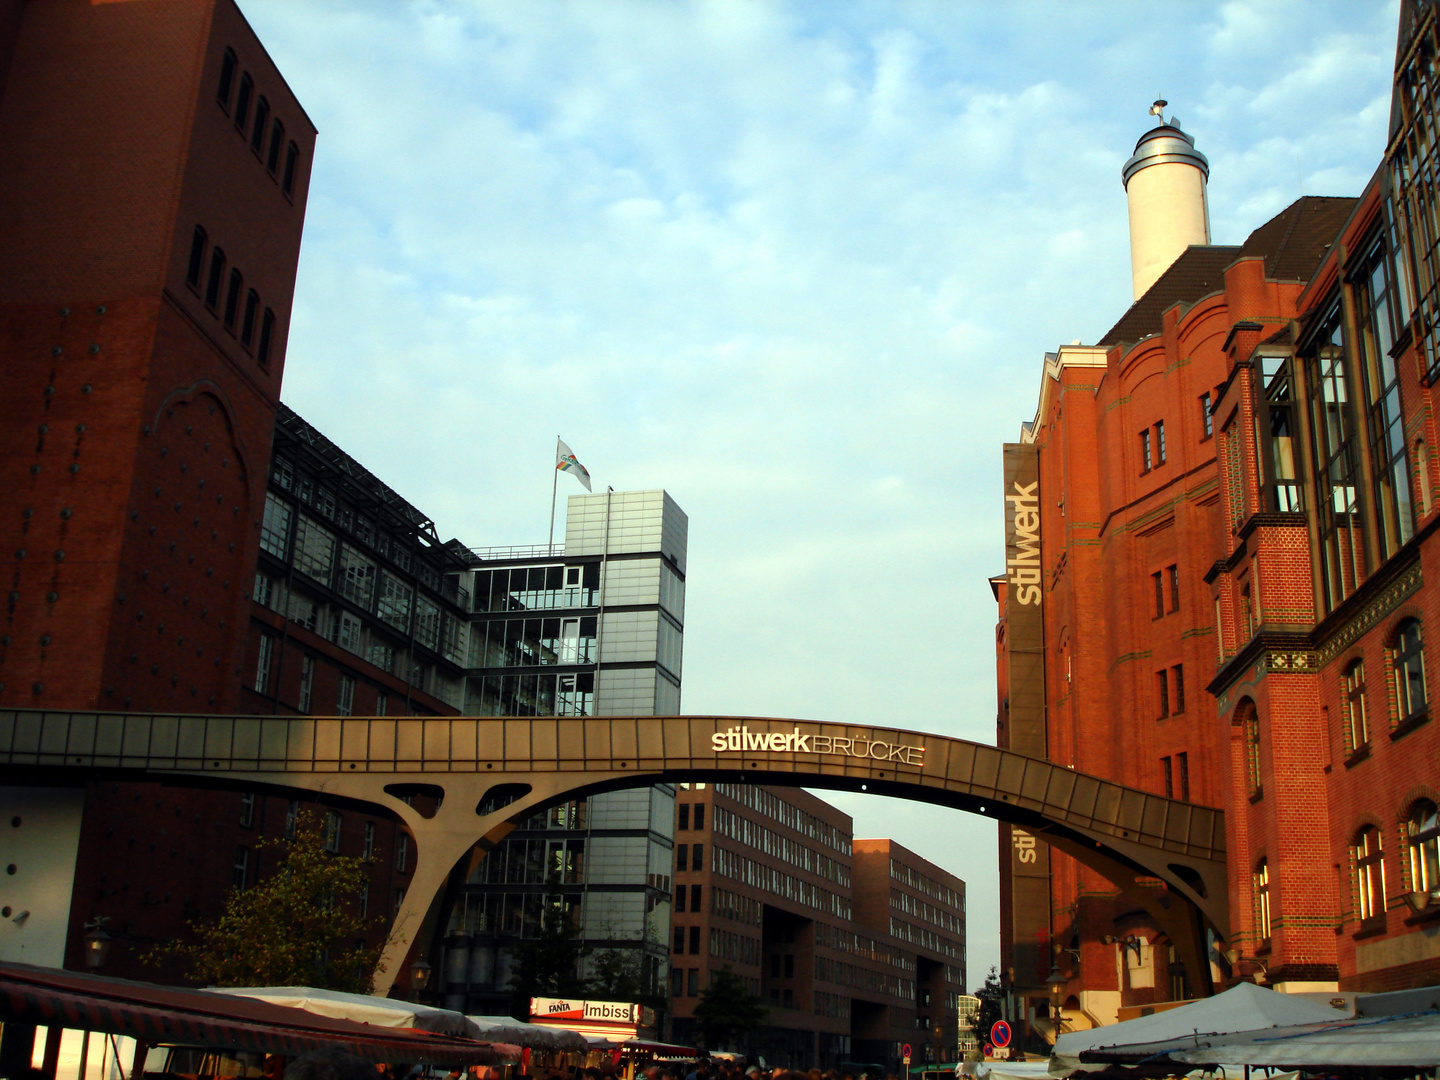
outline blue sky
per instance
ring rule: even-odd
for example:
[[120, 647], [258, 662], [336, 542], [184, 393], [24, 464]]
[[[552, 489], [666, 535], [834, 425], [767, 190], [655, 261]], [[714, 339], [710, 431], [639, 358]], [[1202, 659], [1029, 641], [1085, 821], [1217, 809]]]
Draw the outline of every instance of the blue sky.
[[[475, 546], [544, 542], [555, 435], [565, 438], [602, 489], [666, 488], [691, 517], [683, 704], [686, 712], [784, 716], [891, 725], [994, 741], [993, 602], [986, 579], [1002, 565], [1000, 448], [1034, 412], [1044, 351], [1098, 338], [1130, 304], [1126, 211], [1119, 173], [1160, 93], [1209, 159], [1213, 240], [1233, 244], [1301, 194], [1357, 195], [1383, 152], [1397, 12], [1396, 2], [1066, 3], [752, 3], [745, 0], [446, 3], [239, 0], [319, 131], [286, 372], [286, 402], [436, 520], [440, 532]], [[862, 835], [891, 836], [968, 880], [971, 983], [998, 960], [995, 834], [987, 821], [889, 800], [835, 795]]]

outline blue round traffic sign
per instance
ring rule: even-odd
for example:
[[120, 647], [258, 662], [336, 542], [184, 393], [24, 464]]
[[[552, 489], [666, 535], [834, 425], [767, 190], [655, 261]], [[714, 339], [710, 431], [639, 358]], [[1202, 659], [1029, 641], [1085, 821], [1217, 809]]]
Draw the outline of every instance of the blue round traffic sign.
[[1011, 1030], [1007, 1022], [1003, 1020], [997, 1020], [992, 1026], [990, 1033], [990, 1040], [995, 1048], [1004, 1048], [1008, 1046], [1011, 1040]]

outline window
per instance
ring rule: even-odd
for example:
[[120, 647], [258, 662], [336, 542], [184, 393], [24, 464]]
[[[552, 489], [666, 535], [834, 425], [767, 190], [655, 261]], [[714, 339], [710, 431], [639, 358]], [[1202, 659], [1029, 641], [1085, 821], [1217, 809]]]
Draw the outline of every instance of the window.
[[383, 692], [377, 692], [375, 707], [375, 716], [386, 716], [388, 713], [388, 696]]
[[276, 592], [275, 583], [263, 573], [257, 573], [252, 591], [252, 601], [268, 608], [272, 606], [272, 598]]
[[687, 996], [694, 997], [699, 995], [699, 969], [689, 969], [687, 973]]
[[375, 826], [373, 822], [368, 821], [364, 824], [362, 847], [362, 859], [369, 861], [374, 858], [375, 850]]
[[1182, 714], [1185, 710], [1184, 679], [1183, 665], [1176, 665], [1171, 668], [1171, 677], [1173, 701], [1173, 714]]
[[682, 997], [684, 977], [684, 968], [671, 966], [670, 991], [671, 997]]
[[700, 955], [700, 929], [699, 925], [689, 926], [689, 951], [691, 955]]
[[1140, 432], [1140, 437], [1142, 473], [1146, 473], [1152, 470], [1151, 432], [1148, 428]]
[[350, 716], [352, 711], [355, 681], [353, 677], [342, 674], [339, 678], [337, 691], [336, 716]]
[[1244, 742], [1244, 751], [1248, 782], [1252, 800], [1259, 797], [1262, 791], [1260, 764], [1260, 730], [1257, 710], [1252, 703], [1247, 702], [1239, 715], [1240, 734]]
[[240, 339], [242, 346], [248, 348], [253, 344], [255, 321], [259, 303], [258, 293], [253, 288], [247, 292], [243, 317], [241, 322]]
[[1412, 537], [1414, 526], [1410, 467], [1407, 459], [1397, 369], [1390, 352], [1397, 336], [1396, 291], [1390, 281], [1390, 264], [1383, 238], [1376, 238], [1359, 272], [1354, 292], [1357, 323], [1359, 331], [1360, 372], [1371, 437], [1372, 481], [1381, 558], [1388, 558]]
[[1158, 619], [1165, 615], [1164, 598], [1164, 589], [1162, 572], [1157, 571], [1151, 575], [1154, 593], [1154, 617]]
[[288, 197], [292, 196], [298, 161], [299, 149], [295, 141], [290, 141], [287, 147], [282, 182], [283, 193]]
[[1404, 723], [1423, 714], [1426, 708], [1426, 696], [1421, 625], [1418, 619], [1410, 619], [1402, 623], [1397, 633], [1393, 650], [1393, 667], [1399, 723]]
[[252, 149], [258, 154], [262, 148], [267, 124], [269, 120], [269, 106], [266, 98], [262, 96], [257, 99], [255, 117], [250, 143]]
[[209, 274], [207, 280], [204, 300], [207, 306], [214, 309], [218, 304], [226, 266], [226, 257], [224, 251], [217, 246], [212, 250]]
[[300, 684], [297, 704], [300, 712], [308, 713], [311, 707], [315, 665], [314, 658], [310, 656], [303, 656], [301, 664]]
[[686, 871], [688, 868], [688, 845], [681, 844], [676, 847], [676, 871]]
[[248, 883], [250, 855], [250, 851], [248, 847], [242, 845], [237, 847], [233, 870], [232, 883], [235, 890], [244, 890]]
[[402, 633], [409, 632], [413, 589], [388, 573], [382, 575], [377, 610], [379, 617]]
[[678, 955], [683, 955], [685, 951], [685, 928], [680, 926], [676, 926], [673, 932], [673, 952]]
[[1169, 603], [1168, 612], [1173, 613], [1178, 611], [1180, 600], [1180, 591], [1178, 565], [1172, 563], [1167, 569], [1169, 588]]
[[1340, 305], [1335, 299], [1313, 340], [1304, 346], [1317, 496], [1316, 514], [1320, 540], [1322, 602], [1328, 613], [1353, 592], [1365, 573], [1363, 524], [1357, 498], [1358, 440], [1347, 380]]
[[234, 124], [243, 131], [247, 123], [254, 86], [253, 80], [249, 73], [245, 72], [241, 77], [234, 115]]
[[1157, 421], [1154, 426], [1156, 454], [1156, 464], [1164, 464], [1166, 460], [1166, 448], [1165, 429], [1163, 420]]
[[697, 830], [703, 830], [705, 826], [705, 804], [696, 804], [694, 808], [694, 828]]
[[696, 872], [703, 870], [703, 850], [704, 844], [692, 844], [691, 869]]
[[223, 55], [220, 75], [217, 90], [217, 102], [228, 112], [230, 105], [230, 99], [234, 84], [235, 75], [237, 67], [237, 58], [234, 49], [227, 47]]
[[1169, 756], [1163, 756], [1161, 761], [1164, 794], [1168, 798], [1174, 798], [1174, 790], [1172, 768], [1172, 758]]
[[240, 799], [240, 806], [239, 823], [241, 827], [249, 827], [253, 825], [255, 801], [255, 793], [243, 793]]
[[682, 912], [686, 910], [686, 904], [687, 886], [682, 884], [675, 887], [675, 902], [674, 900], [675, 911]]
[[335, 555], [336, 541], [335, 535], [302, 512], [299, 516], [295, 540], [294, 566], [297, 570], [323, 584], [330, 584]]
[[262, 519], [260, 543], [262, 549], [282, 560], [286, 558], [292, 512], [290, 505], [277, 497], [272, 493], [268, 493]]
[[1213, 434], [1212, 394], [1207, 392], [1199, 398], [1202, 424], [1202, 440], [1211, 438]]
[[402, 832], [397, 837], [396, 843], [395, 866], [396, 871], [403, 873], [408, 872], [409, 835]]
[[239, 301], [243, 284], [243, 279], [239, 269], [231, 269], [224, 310], [223, 320], [225, 327], [233, 332], [239, 307]]
[[254, 688], [257, 693], [264, 694], [268, 692], [268, 687], [275, 639], [269, 635], [261, 634], [258, 645], [258, 656]]
[[278, 118], [272, 124], [266, 163], [267, 170], [274, 175], [279, 165], [281, 152], [284, 142], [284, 126]]
[[1356, 659], [1344, 669], [1342, 676], [1343, 710], [1345, 728], [1343, 733], [1345, 740], [1347, 753], [1352, 754], [1367, 746], [1369, 741], [1364, 659]]
[[1406, 828], [1409, 856], [1410, 882], [1412, 891], [1428, 894], [1431, 898], [1440, 897], [1440, 818], [1437, 814], [1436, 804], [1428, 800], [1420, 800], [1412, 809], [1406, 823]]
[[1182, 752], [1176, 755], [1176, 762], [1178, 769], [1180, 793], [1181, 800], [1188, 802], [1190, 798], [1190, 778], [1188, 764], [1188, 752]]
[[376, 580], [376, 565], [374, 561], [364, 556], [347, 544], [342, 546], [339, 560], [338, 591], [345, 597], [366, 610], [370, 610], [373, 604]]
[[1261, 383], [1261, 400], [1257, 415], [1260, 438], [1268, 442], [1268, 455], [1262, 453], [1260, 465], [1263, 474], [1260, 478], [1266, 494], [1264, 509], [1284, 513], [1303, 510], [1302, 490], [1297, 473], [1295, 409], [1292, 369], [1294, 361], [1289, 355], [1262, 355], [1259, 359]]
[[1380, 831], [1375, 826], [1367, 826], [1357, 834], [1354, 843], [1357, 889], [1359, 896], [1359, 913], [1362, 921], [1383, 916], [1385, 909], [1385, 888], [1383, 856]]
[[297, 831], [300, 808], [299, 800], [292, 799], [288, 802], [284, 828], [284, 835], [286, 839], [294, 839]]
[[323, 831], [324, 841], [324, 849], [331, 854], [338, 854], [340, 849], [341, 827], [341, 815], [336, 811], [326, 811]]
[[1158, 718], [1163, 719], [1170, 715], [1169, 674], [1168, 670], [1162, 669], [1156, 673], [1156, 682], [1158, 705]]
[[690, 804], [682, 804], [677, 807], [678, 817], [677, 830], [684, 831], [689, 829], [689, 822]]
[[207, 232], [202, 226], [196, 225], [192, 235], [192, 241], [186, 276], [187, 283], [191, 286], [198, 289], [203, 269], [203, 262], [208, 240]]
[[257, 356], [257, 361], [261, 367], [267, 367], [269, 361], [275, 321], [273, 310], [267, 307], [264, 311], [261, 327]]
[[1261, 860], [1252, 873], [1252, 888], [1254, 907], [1254, 931], [1260, 947], [1265, 949], [1269, 946], [1272, 930], [1270, 886], [1267, 860]]
[[696, 913], [701, 911], [702, 894], [703, 888], [700, 884], [691, 885], [690, 892], [690, 911]]

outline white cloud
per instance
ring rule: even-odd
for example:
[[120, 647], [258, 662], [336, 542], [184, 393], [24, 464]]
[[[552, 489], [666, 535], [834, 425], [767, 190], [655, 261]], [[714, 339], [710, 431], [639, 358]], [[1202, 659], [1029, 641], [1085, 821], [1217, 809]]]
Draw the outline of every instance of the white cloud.
[[[1216, 240], [1235, 242], [1306, 189], [1355, 194], [1373, 169], [1384, 135], [1395, 4], [1265, 3], [1205, 5], [673, 2], [353, 4], [308, 0], [242, 0], [245, 10], [320, 130], [284, 391], [289, 403], [455, 535], [474, 545], [535, 542], [546, 528], [552, 439], [562, 433], [602, 485], [668, 488], [691, 517], [685, 693], [686, 710], [872, 721], [989, 740], [994, 727], [993, 604], [986, 578], [1000, 563], [999, 448], [1033, 412], [1043, 351], [1100, 335], [1129, 305], [1128, 245], [1119, 170], [1161, 91], [1210, 157]], [[977, 984], [997, 955], [994, 826], [939, 811], [842, 795], [862, 834], [888, 833], [971, 881], [971, 971]]]

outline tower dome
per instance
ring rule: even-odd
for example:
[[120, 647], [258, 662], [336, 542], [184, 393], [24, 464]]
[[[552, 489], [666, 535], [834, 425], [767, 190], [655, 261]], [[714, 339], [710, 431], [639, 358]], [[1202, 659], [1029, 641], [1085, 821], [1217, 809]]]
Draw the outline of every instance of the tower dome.
[[1206, 187], [1209, 171], [1207, 158], [1195, 148], [1193, 139], [1172, 119], [1167, 122], [1144, 133], [1122, 170], [1122, 181], [1128, 197], [1133, 293], [1137, 300], [1190, 245], [1208, 245], [1210, 241]]

